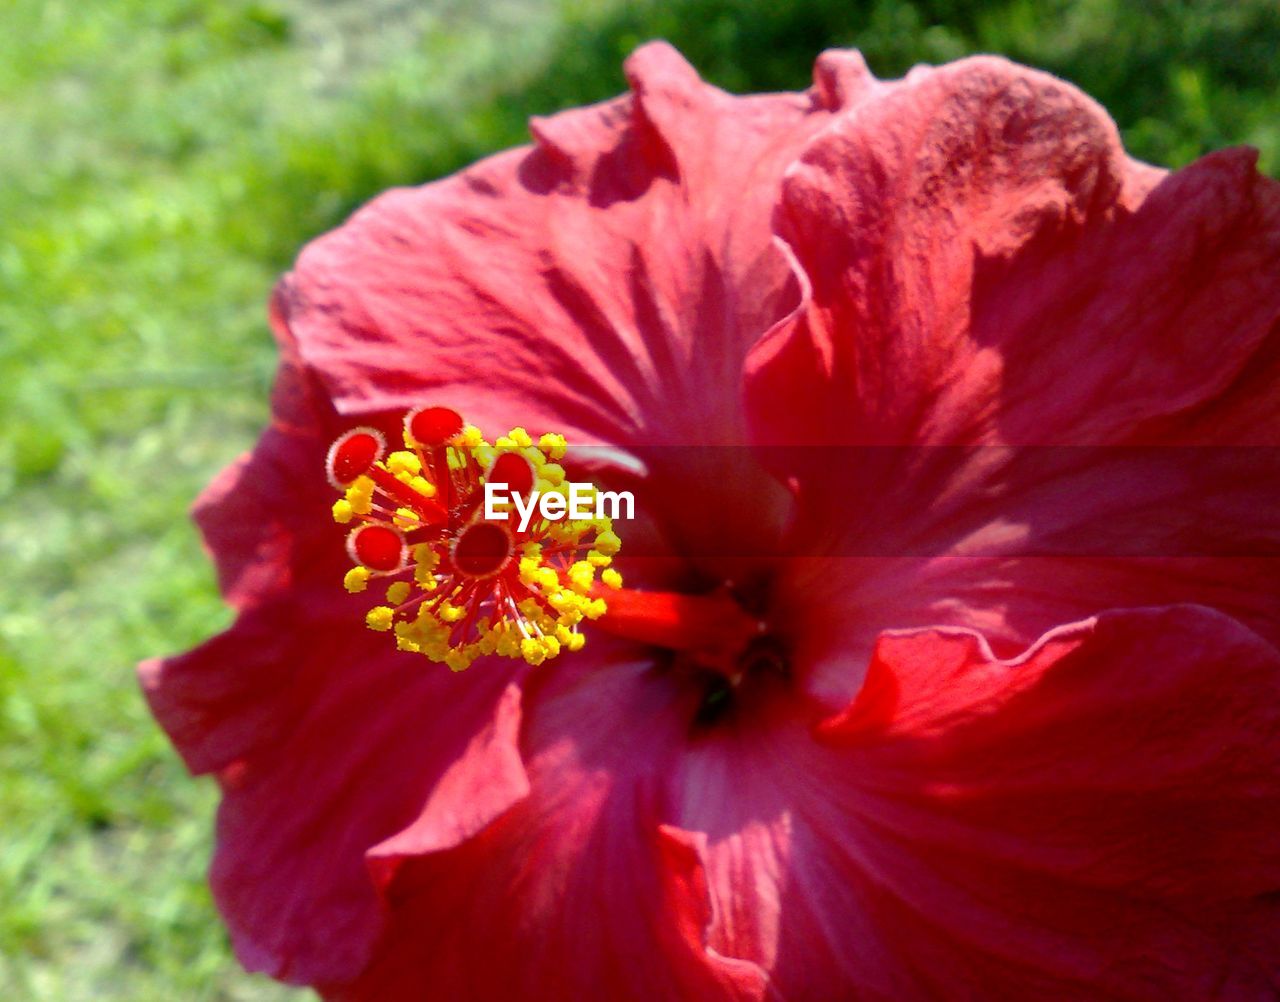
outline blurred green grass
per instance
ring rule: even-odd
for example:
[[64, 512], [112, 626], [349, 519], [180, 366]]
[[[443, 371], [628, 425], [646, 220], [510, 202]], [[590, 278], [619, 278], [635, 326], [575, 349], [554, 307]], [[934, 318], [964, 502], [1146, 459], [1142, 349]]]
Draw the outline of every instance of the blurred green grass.
[[641, 40], [668, 37], [714, 82], [733, 90], [801, 89], [819, 49], [857, 44], [880, 76], [978, 51], [997, 51], [1076, 81], [1110, 108], [1135, 155], [1175, 167], [1216, 146], [1254, 143], [1272, 174], [1280, 162], [1280, 8], [1273, 0], [1131, 3], [1114, 0], [890, 3], [822, 0], [797, 6], [757, 0], [586, 3], [561, 0], [418, 4], [396, 0], [12, 0], [0, 9], [0, 582], [0, 999], [283, 999], [303, 994], [238, 971], [203, 884], [215, 795], [208, 782], [191, 782], [143, 708], [131, 670], [140, 657], [185, 647], [229, 623], [185, 508], [204, 482], [251, 441], [264, 420], [273, 356], [263, 306], [272, 282], [301, 245], [382, 188], [438, 177], [489, 151], [524, 140], [525, 116], [611, 96], [623, 87], [619, 61]]

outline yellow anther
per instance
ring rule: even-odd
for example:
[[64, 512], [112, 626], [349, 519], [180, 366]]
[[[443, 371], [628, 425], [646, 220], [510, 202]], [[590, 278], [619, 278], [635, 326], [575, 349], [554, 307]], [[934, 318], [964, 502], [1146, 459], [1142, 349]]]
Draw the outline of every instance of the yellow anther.
[[518, 634], [508, 630], [498, 634], [495, 651], [502, 656], [512, 657], [519, 656], [520, 652], [520, 640]]
[[340, 499], [332, 505], [332, 516], [335, 522], [341, 524], [349, 523], [353, 518], [355, 513], [350, 502], [345, 499]]
[[521, 657], [529, 664], [535, 666], [540, 664], [547, 658], [547, 651], [540, 640], [532, 638], [526, 638], [520, 642]]
[[586, 559], [594, 566], [601, 568], [609, 566], [612, 562], [611, 556], [594, 549], [592, 549], [588, 554]]
[[484, 469], [488, 469], [496, 458], [499, 453], [494, 447], [482, 442], [472, 450], [472, 454], [477, 464]]
[[539, 470], [540, 477], [552, 485], [557, 486], [563, 483], [566, 475], [564, 468], [557, 463], [544, 463]]
[[616, 569], [610, 568], [603, 571], [601, 575], [601, 579], [602, 583], [611, 588], [616, 589], [621, 588], [623, 583], [621, 575]]
[[389, 631], [393, 625], [394, 610], [386, 606], [376, 606], [367, 612], [366, 623], [370, 629], [381, 632]]
[[413, 509], [405, 507], [401, 507], [396, 509], [393, 519], [394, 524], [401, 529], [412, 529], [417, 527], [421, 524], [421, 520], [418, 514]]
[[406, 601], [410, 595], [411, 589], [410, 585], [406, 582], [402, 581], [397, 581], [389, 586], [386, 591], [386, 600], [389, 604], [398, 606]]
[[611, 556], [615, 554], [619, 551], [621, 544], [619, 537], [610, 530], [606, 530], [598, 535], [594, 542], [594, 549], [605, 555]]
[[372, 509], [372, 501], [375, 485], [371, 478], [364, 476], [360, 476], [345, 491], [345, 498], [354, 513], [359, 515], [368, 514]]
[[583, 594], [589, 591], [594, 580], [595, 568], [587, 561], [577, 561], [569, 568], [569, 578], [574, 589]]
[[541, 436], [538, 443], [539, 447], [553, 460], [557, 461], [563, 458], [567, 450], [567, 440], [560, 434], [546, 433]]
[[370, 578], [370, 570], [363, 566], [356, 566], [347, 571], [344, 577], [344, 588], [350, 593], [358, 593], [364, 591]]
[[454, 672], [459, 672], [464, 670], [469, 667], [474, 657], [469, 652], [462, 650], [452, 649], [445, 655], [444, 660], [445, 664]]
[[402, 474], [406, 474], [411, 478], [419, 474], [422, 468], [421, 463], [414, 453], [406, 451], [396, 451], [387, 456], [385, 463], [388, 470], [398, 477]]

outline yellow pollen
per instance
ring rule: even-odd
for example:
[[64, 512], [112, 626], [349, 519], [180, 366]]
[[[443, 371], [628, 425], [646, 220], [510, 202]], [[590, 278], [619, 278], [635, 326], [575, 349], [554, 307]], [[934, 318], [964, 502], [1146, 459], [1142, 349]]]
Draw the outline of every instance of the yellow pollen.
[[375, 487], [373, 482], [368, 476], [360, 476], [346, 490], [345, 499], [353, 513], [357, 515], [366, 515], [372, 510], [372, 500]]
[[376, 631], [383, 632], [391, 630], [395, 611], [386, 606], [376, 606], [367, 613], [366, 622], [369, 628]]
[[553, 461], [557, 461], [563, 458], [567, 451], [567, 443], [565, 438], [561, 435], [548, 433], [541, 436], [538, 444], [540, 449]]
[[406, 474], [411, 478], [421, 472], [422, 464], [414, 453], [406, 451], [398, 451], [390, 454], [386, 459], [386, 468], [394, 475]]

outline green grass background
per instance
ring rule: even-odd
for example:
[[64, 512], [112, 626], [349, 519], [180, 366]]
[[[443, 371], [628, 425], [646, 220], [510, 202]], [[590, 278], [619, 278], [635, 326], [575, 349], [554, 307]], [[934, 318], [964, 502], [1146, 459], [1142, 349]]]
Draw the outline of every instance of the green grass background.
[[204, 481], [252, 441], [264, 421], [273, 354], [263, 304], [274, 279], [301, 246], [382, 188], [434, 178], [524, 137], [526, 115], [608, 97], [623, 88], [619, 62], [633, 46], [653, 36], [672, 39], [711, 81], [734, 90], [804, 88], [814, 54], [828, 45], [858, 45], [880, 76], [897, 76], [912, 64], [992, 50], [1065, 75], [1105, 103], [1137, 156], [1174, 167], [1223, 144], [1253, 143], [1274, 175], [1280, 161], [1280, 6], [1272, 0], [1131, 3], [1105, 0], [778, 3], [774, 0], [595, 3], [528, 0], [418, 4], [393, 0], [0, 0], [0, 998], [69, 1000], [282, 999], [306, 995], [239, 971], [204, 886], [215, 794], [209, 781], [191, 781], [144, 709], [132, 672], [140, 657], [184, 648], [230, 622], [185, 509]]

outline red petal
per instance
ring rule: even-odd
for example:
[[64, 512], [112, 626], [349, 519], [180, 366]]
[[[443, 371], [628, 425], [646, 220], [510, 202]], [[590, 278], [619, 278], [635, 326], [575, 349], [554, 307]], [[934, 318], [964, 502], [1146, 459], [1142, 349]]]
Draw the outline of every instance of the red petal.
[[1088, 617], [1103, 609], [1187, 603], [1205, 605], [1232, 616], [1274, 644], [1280, 645], [1280, 593], [1275, 589], [1276, 557], [978, 557], [947, 555], [936, 558], [806, 558], [787, 562], [774, 589], [779, 598], [776, 616], [788, 625], [798, 679], [807, 692], [832, 709], [844, 704], [857, 692], [878, 634], [888, 623], [902, 629], [944, 624], [983, 632], [999, 654], [1008, 655], [1023, 649], [1053, 625]]
[[235, 608], [244, 608], [290, 588], [296, 577], [296, 561], [305, 561], [335, 542], [330, 506], [336, 496], [326, 477], [325, 463], [330, 444], [349, 424], [338, 418], [314, 375], [301, 365], [292, 339], [278, 317], [278, 301], [272, 300], [272, 320], [280, 351], [280, 362], [273, 391], [271, 422], [252, 452], [221, 472], [197, 499], [193, 513], [217, 566], [221, 592]]
[[1280, 590], [1274, 587], [1276, 555], [1280, 555], [1280, 448], [1225, 447], [1154, 447], [811, 450], [825, 455], [826, 467], [801, 476], [795, 523], [809, 535], [792, 539], [797, 552], [827, 555], [792, 560], [780, 569], [778, 619], [788, 624], [802, 653], [797, 659], [817, 672], [804, 682], [813, 694], [839, 706], [856, 690], [873, 641], [885, 624], [901, 628], [943, 623], [977, 629], [1002, 651], [1021, 650], [1054, 624], [1081, 619], [1106, 608], [1193, 603], [1214, 607], [1280, 645]]
[[[498, 155], [441, 182], [386, 193], [306, 249], [279, 289], [289, 328], [344, 414], [414, 406], [422, 401], [452, 405], [493, 436], [515, 425], [563, 433], [575, 444], [603, 443], [637, 448], [669, 444], [741, 444], [745, 439], [739, 389], [746, 348], [798, 301], [794, 278], [772, 235], [770, 222], [783, 170], [836, 109], [863, 98], [872, 85], [860, 60], [836, 54], [822, 59], [813, 93], [733, 97], [704, 83], [673, 49], [659, 42], [640, 48], [626, 63], [630, 96], [532, 121], [535, 146]], [[682, 463], [679, 449], [653, 455], [649, 467], [672, 466], [664, 483], [610, 483], [607, 470], [590, 478], [605, 488], [634, 490], [638, 508], [670, 527], [677, 524], [671, 484], [680, 484], [679, 502], [706, 524], [682, 525], [696, 539], [733, 535], [723, 517], [750, 494], [760, 499], [736, 534], [760, 533], [761, 512], [780, 505], [781, 489], [737, 449], [715, 451], [722, 469], [701, 469], [712, 453]]]
[[[385, 637], [338, 626], [330, 631], [314, 630], [315, 651], [294, 651], [293, 722], [282, 714], [275, 720], [281, 739], [221, 773], [224, 790], [211, 883], [241, 961], [249, 968], [302, 984], [353, 977], [364, 965], [382, 926], [381, 908], [364, 862], [366, 852], [409, 824], [427, 802], [435, 813], [476, 824], [486, 810], [496, 813], [521, 792], [506, 780], [514, 750], [502, 722], [515, 698], [497, 671], [464, 677], [428, 671], [412, 657], [386, 650]], [[486, 776], [493, 783], [481, 795], [449, 783], [455, 775]], [[476, 740], [487, 729], [498, 728], [499, 738]]]
[[474, 735], [464, 755], [450, 765], [436, 783], [417, 819], [408, 827], [370, 849], [366, 857], [376, 885], [381, 889], [392, 881], [401, 859], [450, 849], [475, 836], [529, 793], [529, 782], [517, 747], [521, 714], [519, 689], [509, 685], [499, 702], [491, 723]]
[[[496, 704], [503, 714], [512, 697], [499, 701], [504, 675], [496, 671], [462, 677], [424, 670], [419, 658], [391, 651], [384, 636], [366, 631], [332, 603], [311, 620], [290, 605], [276, 604], [242, 615], [235, 628], [189, 654], [144, 666], [144, 683], [151, 706], [194, 770], [217, 769], [224, 789], [211, 882], [240, 959], [248, 968], [300, 983], [354, 976], [362, 967], [381, 924], [378, 899], [364, 865], [364, 853], [407, 825], [430, 799], [435, 811], [478, 814], [501, 792], [492, 744], [476, 743]], [[496, 784], [482, 796], [438, 781], [461, 770], [493, 777]]]
[[713, 905], [709, 941], [720, 953], [760, 963], [779, 998], [1269, 999], [1280, 985], [1280, 842], [1280, 655], [1269, 645], [1211, 610], [1180, 608], [1115, 613], [1056, 631], [1016, 662], [995, 662], [972, 633], [936, 630], [884, 636], [862, 694], [848, 709], [820, 726], [816, 744], [799, 728], [802, 715], [784, 691], [756, 705], [746, 701], [715, 738], [690, 748], [681, 770], [680, 824], [707, 832], [704, 858]]
[[375, 415], [340, 423], [312, 377], [299, 366], [288, 331], [279, 327], [282, 355], [272, 424], [251, 455], [221, 475], [199, 501], [196, 514], [218, 563], [224, 593], [241, 610], [234, 627], [186, 655], [145, 663], [141, 669], [142, 684], [153, 711], [193, 771], [216, 771], [224, 789], [211, 884], [245, 966], [298, 982], [352, 977], [363, 967], [381, 927], [380, 903], [367, 871], [364, 854], [417, 817], [434, 789], [436, 810], [478, 811], [476, 803], [454, 805], [435, 787], [448, 768], [484, 770], [491, 751], [473, 740], [489, 723], [509, 677], [503, 669], [459, 677], [394, 650], [387, 637], [363, 629], [363, 613], [373, 601], [345, 594], [341, 577], [350, 564], [328, 509], [334, 496], [323, 469], [328, 442], [350, 423], [378, 423]]
[[[698, 837], [662, 823], [671, 755], [684, 744], [692, 710], [685, 691], [605, 638], [592, 638], [592, 651], [539, 680], [524, 733], [529, 795], [492, 820], [436, 810], [431, 803], [416, 823], [372, 852], [370, 863], [387, 900], [388, 930], [368, 971], [355, 983], [329, 985], [326, 994], [338, 999], [441, 997], [546, 1000], [692, 998], [715, 1000], [760, 998], [764, 983], [755, 965], [723, 958], [707, 948], [704, 931], [712, 917]], [[458, 786], [482, 797], [485, 788], [459, 773]]]
[[471, 421], [499, 432], [515, 424], [559, 430], [579, 442], [687, 441], [689, 428], [703, 425], [716, 441], [737, 434], [737, 396], [720, 390], [736, 384], [745, 347], [795, 302], [789, 271], [770, 243], [769, 219], [783, 168], [829, 115], [802, 94], [735, 99], [703, 83], [674, 50], [659, 43], [639, 50], [626, 64], [634, 95], [532, 123], [537, 146], [502, 154], [441, 182], [383, 194], [336, 231], [308, 245], [281, 290], [288, 325], [307, 361], [320, 373], [342, 412], [391, 409], [427, 400], [456, 406]]
[[760, 343], [749, 361], [749, 393], [754, 421], [766, 438], [782, 442], [855, 442], [901, 444], [1003, 442], [1108, 442], [1163, 417], [1200, 405], [1232, 385], [1280, 317], [1280, 189], [1253, 171], [1254, 155], [1244, 151], [1217, 153], [1152, 187], [1156, 173], [1126, 160], [1104, 111], [1063, 81], [983, 56], [911, 75], [900, 85], [838, 120], [810, 145], [785, 182], [777, 224], [812, 287], [804, 308]]
[[[1017, 662], [994, 662], [974, 636], [933, 631], [883, 638], [862, 697], [818, 729], [822, 741], [847, 749], [845, 793], [833, 788], [828, 824], [845, 814], [842, 870], [850, 876], [845, 906], [869, 917], [891, 948], [902, 992], [970, 997], [1076, 998], [1086, 984], [1091, 998], [1262, 998], [1280, 988], [1280, 919], [1274, 897], [1280, 886], [1280, 658], [1274, 648], [1219, 614], [1193, 607], [1114, 613], [1052, 634]], [[815, 860], [797, 857], [793, 880], [811, 895], [832, 876]], [[801, 947], [779, 963], [778, 982], [806, 978]]]

